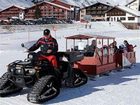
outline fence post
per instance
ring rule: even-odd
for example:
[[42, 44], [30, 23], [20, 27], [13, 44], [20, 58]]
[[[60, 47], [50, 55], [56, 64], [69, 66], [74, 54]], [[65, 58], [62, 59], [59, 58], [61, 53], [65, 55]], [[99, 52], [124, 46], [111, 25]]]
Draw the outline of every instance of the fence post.
[[30, 40], [30, 25], [28, 25], [28, 38], [27, 39], [29, 43]]

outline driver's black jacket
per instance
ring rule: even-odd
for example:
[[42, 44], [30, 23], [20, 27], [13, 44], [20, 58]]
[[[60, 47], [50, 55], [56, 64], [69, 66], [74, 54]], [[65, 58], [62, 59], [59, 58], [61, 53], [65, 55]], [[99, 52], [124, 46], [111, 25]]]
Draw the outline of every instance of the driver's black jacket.
[[32, 47], [28, 49], [30, 51], [34, 51], [38, 49], [40, 46], [41, 51], [43, 54], [47, 54], [47, 50], [50, 50], [48, 49], [52, 50], [52, 53], [50, 54], [56, 54], [56, 53], [58, 50], [58, 44], [55, 38], [51, 37], [48, 39], [47, 39], [44, 37], [43, 37], [39, 39]]

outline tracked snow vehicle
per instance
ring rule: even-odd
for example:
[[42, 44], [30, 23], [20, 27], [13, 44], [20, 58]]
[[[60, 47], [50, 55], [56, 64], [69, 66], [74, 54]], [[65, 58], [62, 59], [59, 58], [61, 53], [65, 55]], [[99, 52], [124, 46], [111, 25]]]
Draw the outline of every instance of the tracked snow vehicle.
[[31, 91], [29, 92], [27, 96], [27, 100], [33, 103], [39, 103], [50, 100], [51, 99], [59, 95], [60, 91], [60, 89], [63, 85], [69, 87], [78, 87], [86, 83], [87, 83], [87, 76], [79, 69], [77, 69], [73, 68], [74, 61], [75, 62], [76, 62], [82, 59], [83, 59], [83, 55], [79, 53], [69, 52], [58, 52], [57, 57], [59, 66], [57, 70], [54, 69], [54, 68], [47, 59], [43, 60], [36, 60], [36, 53], [34, 52], [29, 52], [28, 56], [27, 57], [24, 61], [21, 60], [17, 60], [13, 62], [8, 65], [8, 70], [0, 79], [0, 96], [5, 96], [9, 95], [13, 93], [16, 93], [20, 91], [25, 87], [31, 87]]

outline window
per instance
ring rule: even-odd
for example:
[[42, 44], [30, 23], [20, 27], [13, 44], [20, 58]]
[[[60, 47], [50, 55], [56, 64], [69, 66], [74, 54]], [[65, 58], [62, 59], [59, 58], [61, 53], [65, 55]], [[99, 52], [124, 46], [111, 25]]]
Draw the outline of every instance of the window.
[[109, 48], [105, 47], [103, 49], [103, 55], [106, 56], [108, 55], [108, 49]]
[[63, 13], [66, 11], [62, 10], [62, 14]]
[[114, 16], [114, 21], [116, 21], [116, 18]]
[[44, 9], [46, 7], [42, 6], [41, 9]]
[[103, 9], [107, 9], [107, 6], [104, 6]]
[[103, 7], [99, 6], [98, 9], [101, 9]]
[[120, 17], [120, 20], [126, 20], [126, 18], [124, 17]]
[[128, 17], [128, 20], [135, 20], [135, 17]]
[[91, 8], [95, 10], [96, 8], [97, 7], [93, 7]]
[[96, 14], [96, 11], [93, 11], [92, 14]]
[[97, 11], [97, 14], [101, 14], [101, 11]]
[[84, 10], [82, 10], [81, 13], [84, 13]]
[[109, 55], [114, 54], [114, 48], [110, 48], [109, 51]]

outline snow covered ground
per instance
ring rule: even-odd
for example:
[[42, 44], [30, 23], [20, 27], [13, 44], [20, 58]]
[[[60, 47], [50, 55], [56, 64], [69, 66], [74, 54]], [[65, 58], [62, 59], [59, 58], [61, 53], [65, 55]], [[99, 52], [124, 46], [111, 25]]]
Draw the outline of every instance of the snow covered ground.
[[[76, 25], [72, 27], [62, 28], [58, 29], [56, 33], [52, 30], [52, 35], [54, 35], [58, 41], [60, 50], [63, 51], [65, 50], [65, 41], [64, 37], [67, 36], [81, 33], [85, 33], [97, 35], [114, 36], [115, 36], [119, 46], [124, 41], [122, 40], [127, 40], [131, 43], [135, 45], [136, 43], [137, 47], [135, 48], [137, 55], [137, 62], [136, 66], [132, 67], [132, 69], [125, 69], [124, 71], [120, 72], [113, 72], [108, 76], [104, 76], [99, 78], [98, 77], [96, 81], [89, 80], [87, 84], [81, 87], [75, 88], [62, 88], [59, 96], [43, 104], [44, 105], [140, 105], [140, 99], [139, 101], [140, 91], [139, 89], [140, 85], [140, 56], [137, 54], [140, 53], [140, 45], [139, 47], [140, 39], [140, 30], [128, 30], [124, 28], [120, 28], [121, 26], [117, 26], [113, 22], [111, 28], [108, 23], [104, 24], [104, 26], [103, 27], [98, 25], [98, 23], [92, 23], [92, 29], [85, 29], [84, 26], [80, 26]], [[5, 71], [6, 73], [6, 65], [11, 62], [18, 59], [24, 59], [27, 54], [23, 51], [26, 49], [21, 48], [20, 45], [23, 41], [24, 42], [35, 40], [42, 36], [42, 29], [41, 31], [23, 32], [1, 33], [0, 36], [0, 77]], [[4, 98], [0, 98], [0, 105], [32, 105], [34, 104], [28, 102], [26, 98], [28, 90], [30, 89], [25, 89], [20, 93]], [[112, 27], [114, 26], [115, 28]]]

